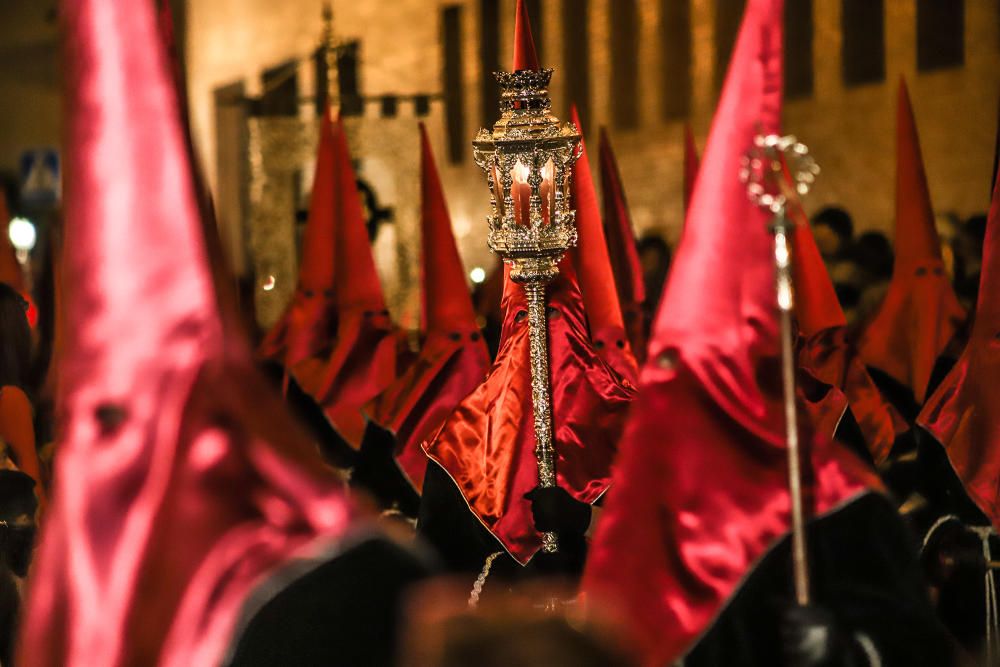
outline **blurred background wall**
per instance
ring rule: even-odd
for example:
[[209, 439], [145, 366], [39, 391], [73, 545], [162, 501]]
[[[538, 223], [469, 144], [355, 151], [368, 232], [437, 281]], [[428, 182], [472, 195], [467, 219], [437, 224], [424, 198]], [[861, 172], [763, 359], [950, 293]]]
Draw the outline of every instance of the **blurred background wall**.
[[[787, 0], [786, 129], [810, 145], [824, 172], [807, 206], [841, 205], [854, 216], [856, 228], [892, 231], [896, 89], [900, 76], [906, 76], [914, 100], [933, 200], [938, 213], [966, 216], [986, 209], [1000, 91], [1000, 0]], [[337, 67], [346, 113], [361, 128], [353, 135], [369, 143], [383, 139], [377, 162], [363, 168], [373, 204], [386, 210], [384, 234], [395, 234], [394, 248], [411, 247], [411, 259], [399, 265], [388, 251], [377, 254], [380, 268], [399, 288], [412, 290], [416, 279], [412, 229], [394, 228], [393, 212], [407, 206], [413, 187], [400, 187], [401, 180], [416, 178], [416, 120], [427, 121], [439, 161], [466, 267], [493, 267], [483, 236], [488, 193], [471, 159], [470, 141], [479, 127], [495, 121], [497, 89], [489, 72], [509, 66], [514, 0], [333, 0], [335, 34], [345, 45]], [[566, 119], [571, 100], [579, 104], [591, 150], [595, 150], [598, 127], [606, 126], [616, 148], [638, 230], [676, 241], [682, 223], [681, 156], [684, 123], [690, 123], [702, 148], [744, 0], [528, 0], [542, 64], [556, 68], [552, 91], [556, 114]], [[213, 189], [226, 243], [236, 266], [249, 280], [257, 280], [249, 246], [250, 184], [249, 124], [256, 118], [295, 118], [307, 126], [316, 119], [318, 91], [324, 90], [326, 73], [320, 56], [323, 0], [172, 0], [185, 56], [196, 141]], [[61, 104], [55, 0], [1, 0], [0, 7], [0, 175], [9, 187], [16, 181], [18, 155], [28, 147], [59, 144]], [[301, 222], [311, 178], [310, 150], [303, 150], [294, 204]], [[397, 298], [398, 308], [413, 309], [414, 298]], [[295, 225], [296, 211], [289, 211], [284, 224]]]

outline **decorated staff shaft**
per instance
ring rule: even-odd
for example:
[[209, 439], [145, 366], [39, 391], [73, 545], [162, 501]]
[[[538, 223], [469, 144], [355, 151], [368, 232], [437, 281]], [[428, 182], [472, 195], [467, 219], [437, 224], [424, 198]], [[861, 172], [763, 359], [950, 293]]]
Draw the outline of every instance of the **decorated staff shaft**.
[[[783, 402], [786, 431], [789, 490], [791, 508], [793, 577], [796, 600], [799, 605], [808, 605], [810, 600], [809, 570], [807, 553], [805, 512], [802, 489], [802, 465], [796, 394], [796, 372], [792, 320], [794, 309], [794, 294], [792, 272], [792, 255], [790, 239], [794, 226], [785, 215], [789, 196], [806, 195], [818, 173], [818, 167], [808, 154], [808, 149], [791, 136], [768, 135], [757, 137], [753, 148], [746, 158], [741, 176], [747, 182], [749, 195], [756, 204], [770, 211], [774, 216], [770, 227], [774, 240], [774, 258], [776, 273], [776, 296], [779, 318], [782, 371]], [[795, 193], [791, 191], [793, 178]]]
[[[536, 443], [535, 452], [540, 486], [544, 488], [556, 487], [556, 480], [552, 428], [547, 321], [545, 297], [545, 283], [541, 280], [534, 280], [523, 285], [527, 299], [533, 415]], [[542, 548], [544, 552], [552, 553], [558, 550], [557, 534], [545, 531], [542, 535]]]

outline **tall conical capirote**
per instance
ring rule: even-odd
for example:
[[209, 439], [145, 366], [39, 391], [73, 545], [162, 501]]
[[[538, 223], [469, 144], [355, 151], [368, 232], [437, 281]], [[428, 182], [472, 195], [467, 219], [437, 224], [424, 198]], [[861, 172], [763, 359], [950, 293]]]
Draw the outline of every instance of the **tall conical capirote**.
[[419, 492], [422, 488], [428, 458], [421, 447], [459, 403], [475, 389], [485, 376], [490, 364], [488, 350], [477, 325], [471, 297], [454, 238], [442, 187], [425, 127], [421, 123], [421, 158], [422, 300], [424, 339], [416, 361], [374, 401], [370, 411], [372, 419], [394, 433], [396, 437], [395, 459], [407, 478]]
[[[779, 346], [772, 241], [767, 214], [751, 202], [740, 176], [742, 160], [760, 133], [780, 133], [783, 1], [749, 0], [703, 157], [687, 221], [655, 324], [636, 402], [631, 412], [616, 465], [613, 485], [588, 556], [583, 586], [589, 605], [618, 609], [639, 640], [644, 666], [674, 664], [702, 636], [761, 558], [790, 530], [791, 521], [778, 355]], [[864, 491], [873, 479], [853, 457], [825, 439], [815, 439], [811, 448], [814, 480], [810, 490], [816, 513], [830, 511]]]
[[860, 337], [859, 348], [865, 362], [883, 372], [912, 392], [917, 404], [923, 403], [934, 366], [938, 357], [963, 325], [966, 315], [956, 296], [944, 266], [912, 107], [905, 83], [901, 78], [898, 96], [896, 138], [897, 144], [895, 259], [893, 274], [888, 290], [877, 312]]
[[67, 115], [65, 208], [66, 340], [60, 363], [61, 424], [54, 494], [30, 581], [19, 649], [20, 664], [78, 667], [131, 664], [184, 665], [222, 663], [233, 643], [249, 597], [274, 591], [292, 559], [333, 549], [353, 520], [340, 483], [255, 372], [246, 343], [222, 325], [175, 88], [151, 1], [71, 0], [60, 5], [66, 40]]
[[[628, 340], [605, 235], [601, 214], [587, 151], [581, 139], [581, 152], [573, 170], [571, 186], [571, 205], [575, 211], [578, 235], [577, 246], [570, 251], [579, 281], [592, 339], [600, 355], [610, 366], [633, 384], [638, 380], [638, 368]], [[575, 105], [571, 110], [571, 120], [578, 129], [582, 127]]]

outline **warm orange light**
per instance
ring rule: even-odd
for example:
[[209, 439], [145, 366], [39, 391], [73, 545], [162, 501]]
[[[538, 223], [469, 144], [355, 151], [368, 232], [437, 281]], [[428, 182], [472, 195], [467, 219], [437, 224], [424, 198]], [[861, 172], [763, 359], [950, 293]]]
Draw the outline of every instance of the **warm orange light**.
[[[530, 207], [531, 187], [529, 183], [530, 169], [519, 161], [514, 166], [511, 171], [512, 182], [511, 195], [515, 220], [518, 225], [530, 225]], [[542, 168], [540, 173], [542, 181], [539, 187], [542, 220], [543, 224], [550, 224], [551, 212], [555, 206], [555, 192], [554, 177], [555, 171], [553, 163], [550, 159]]]

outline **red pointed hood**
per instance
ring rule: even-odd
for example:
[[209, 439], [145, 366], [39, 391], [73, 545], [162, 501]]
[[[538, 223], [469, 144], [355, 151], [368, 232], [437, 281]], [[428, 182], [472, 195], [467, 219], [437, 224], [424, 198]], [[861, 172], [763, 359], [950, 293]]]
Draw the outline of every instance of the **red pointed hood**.
[[372, 310], [383, 311], [387, 308], [374, 260], [360, 196], [357, 187], [357, 180], [351, 160], [345, 132], [342, 121], [338, 121], [334, 135], [336, 166], [334, 174], [335, 180], [334, 187], [343, 200], [337, 221], [337, 260], [335, 264], [335, 285], [339, 310]]
[[699, 158], [696, 143], [691, 128], [689, 124], [685, 124], [684, 143], [683, 180], [684, 206], [685, 213], [689, 208], [699, 167]]
[[[580, 284], [592, 339], [600, 355], [609, 365], [632, 383], [637, 383], [638, 368], [626, 335], [624, 321], [613, 274], [598, 201], [586, 148], [581, 139], [581, 155], [573, 168], [571, 188], [571, 205], [576, 212], [576, 224], [578, 232], [578, 242], [571, 254]], [[575, 105], [571, 110], [571, 120], [578, 129], [582, 126]]]
[[296, 290], [286, 311], [265, 337], [260, 349], [261, 356], [276, 361], [289, 368], [327, 348], [335, 331], [337, 308], [335, 289], [336, 246], [335, 225], [339, 215], [343, 214], [346, 201], [353, 193], [336, 189], [338, 166], [341, 162], [335, 154], [337, 147], [334, 129], [329, 113], [324, 113], [321, 121], [318, 150], [308, 218], [304, 235], [301, 263]]
[[[475, 514], [518, 562], [526, 563], [539, 549], [542, 537], [534, 529], [529, 502], [522, 497], [538, 484], [531, 392], [529, 333], [524, 289], [509, 279], [509, 270], [505, 265], [504, 316], [499, 353], [486, 379], [457, 407], [434, 438], [424, 446], [427, 455], [449, 473]], [[611, 466], [627, 409], [635, 390], [601, 360], [588, 337], [585, 312], [571, 261], [566, 258], [561, 265], [561, 274], [547, 289], [552, 417], [558, 484], [581, 502], [592, 503], [608, 488]]]
[[314, 398], [324, 411], [332, 426], [350, 446], [360, 448], [366, 425], [365, 407], [397, 378], [397, 352], [402, 346], [402, 335], [390, 320], [368, 237], [361, 202], [343, 123], [339, 121], [333, 126], [333, 183], [336, 205], [334, 216], [336, 257], [333, 263], [333, 297], [335, 301], [336, 331], [324, 353], [311, 356], [291, 367], [291, 373], [304, 391]]
[[995, 183], [984, 243], [982, 268], [976, 312], [969, 341], [960, 359], [926, 403], [917, 421], [943, 445], [954, 468], [971, 498], [999, 530], [1000, 526], [1000, 392], [996, 380], [1000, 367], [997, 336], [1000, 331], [1000, 186]]
[[24, 278], [21, 266], [16, 257], [16, 251], [10, 240], [7, 230], [11, 218], [7, 203], [5, 192], [0, 188], [0, 234], [3, 238], [0, 242], [0, 281], [13, 287], [19, 292], [24, 292]]
[[[801, 208], [796, 204], [789, 209], [796, 226], [793, 238], [793, 270], [796, 314], [800, 335], [799, 366], [814, 378], [837, 389], [845, 395], [874, 461], [879, 464], [886, 459], [898, 434], [906, 430], [905, 421], [883, 397], [847, 338], [846, 321], [827, 271], [815, 242], [809, 222]], [[818, 422], [816, 428], [820, 435], [834, 437], [843, 410], [831, 402], [821, 401], [811, 407], [812, 415], [831, 428], [823, 429]], [[837, 414], [823, 414], [830, 410]]]
[[417, 490], [421, 490], [427, 459], [421, 445], [440, 425], [456, 406], [478, 386], [490, 365], [489, 353], [476, 323], [472, 301], [453, 234], [449, 215], [425, 127], [421, 124], [422, 213], [423, 323], [426, 335], [417, 360], [375, 400], [371, 409], [372, 419], [397, 435], [396, 459], [401, 469]]
[[335, 478], [325, 472], [315, 448], [301, 436], [254, 372], [245, 341], [225, 335], [212, 280], [176, 95], [150, 2], [75, 0], [63, 3], [68, 91], [65, 269], [67, 327], [60, 386], [62, 423], [55, 491], [31, 579], [18, 661], [34, 665], [156, 664], [170, 666], [222, 663], [248, 597], [274, 588], [274, 576], [294, 557], [327, 547], [350, 525], [352, 513]]
[[646, 351], [646, 317], [643, 307], [646, 297], [642, 270], [636, 246], [636, 241], [623, 186], [612, 146], [606, 132], [602, 127], [600, 137], [600, 169], [604, 210], [604, 227], [609, 256], [619, 297], [619, 301], [629, 338], [630, 346], [638, 361], [644, 360]]
[[512, 71], [525, 70], [539, 70], [540, 68], [532, 33], [526, 5], [524, 0], [517, 0], [515, 23], [515, 32]]
[[788, 211], [795, 224], [795, 231], [793, 237], [793, 273], [795, 297], [795, 314], [800, 334], [807, 337], [817, 334], [825, 329], [846, 326], [847, 322], [827, 270], [814, 239], [809, 221], [800, 207], [794, 206]]
[[881, 306], [861, 337], [860, 351], [866, 363], [884, 372], [911, 390], [918, 403], [922, 403], [935, 361], [964, 322], [965, 313], [958, 301], [944, 267], [912, 108], [905, 83], [901, 80], [898, 98], [895, 259], [893, 277]]
[[[678, 660], [704, 632], [761, 556], [786, 534], [790, 526], [784, 427], [781, 405], [772, 243], [766, 213], [750, 202], [739, 176], [741, 160], [759, 132], [778, 132], [781, 109], [782, 29], [783, 3], [779, 0], [749, 0], [709, 138], [675, 263], [660, 307], [638, 398], [624, 436], [613, 483], [587, 563], [583, 587], [589, 601], [621, 610], [644, 652], [644, 665], [666, 665]], [[826, 513], [865, 489], [869, 480], [859, 462], [824, 439], [815, 439], [812, 449], [812, 511]]]
[[466, 331], [477, 331], [475, 315], [466, 281], [466, 276], [452, 231], [451, 221], [425, 126], [421, 122], [421, 224], [423, 247], [421, 264], [423, 280], [422, 305], [422, 327], [424, 331], [460, 329]]

